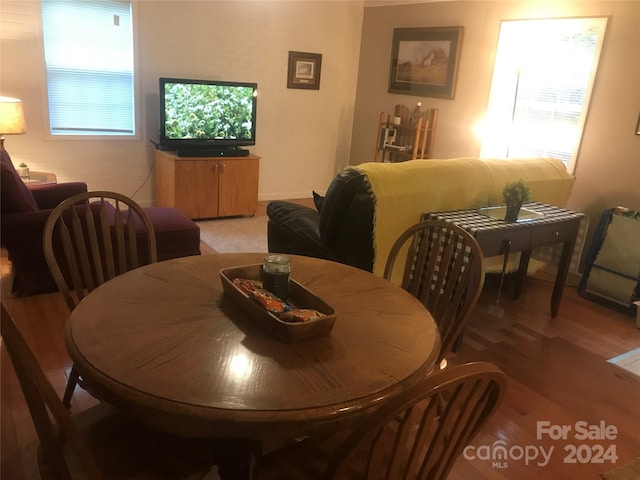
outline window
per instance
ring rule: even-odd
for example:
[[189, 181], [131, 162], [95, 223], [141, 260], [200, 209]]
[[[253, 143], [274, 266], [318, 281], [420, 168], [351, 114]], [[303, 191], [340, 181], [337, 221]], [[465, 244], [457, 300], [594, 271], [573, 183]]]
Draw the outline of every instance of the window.
[[581, 137], [606, 25], [607, 18], [568, 18], [538, 20], [504, 21], [501, 26], [488, 109], [484, 127], [481, 157], [521, 158], [526, 157], [555, 157], [561, 159], [569, 171], [573, 171]]
[[43, 35], [48, 92], [50, 130], [52, 135], [135, 135], [135, 126], [132, 14], [130, 1], [110, 0], [42, 0]]

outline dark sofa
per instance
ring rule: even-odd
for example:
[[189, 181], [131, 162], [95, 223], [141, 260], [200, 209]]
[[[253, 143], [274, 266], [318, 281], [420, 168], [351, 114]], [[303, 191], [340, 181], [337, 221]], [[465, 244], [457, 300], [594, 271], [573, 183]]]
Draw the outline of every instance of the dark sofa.
[[372, 162], [347, 167], [332, 180], [323, 198], [316, 194], [316, 209], [285, 201], [273, 201], [267, 206], [268, 222], [268, 247], [270, 252], [304, 255], [337, 261], [382, 275], [391, 245], [406, 228], [420, 221], [423, 212], [430, 212], [473, 208], [503, 204], [502, 192], [506, 184], [522, 179], [532, 192], [532, 200], [564, 207], [569, 197], [574, 180], [560, 160], [552, 158], [498, 159], [455, 158], [445, 159], [414, 160], [397, 163]]
[[[56, 291], [57, 289], [45, 260], [43, 250], [43, 232], [46, 221], [50, 213], [61, 201], [74, 195], [87, 191], [87, 184], [80, 182], [27, 186], [19, 177], [6, 150], [2, 150], [0, 162], [0, 195], [1, 218], [0, 227], [0, 240], [7, 251], [11, 265], [13, 280], [12, 290], [14, 294], [22, 296]], [[200, 230], [197, 224], [174, 208], [160, 207], [146, 207], [145, 212], [152, 222], [156, 235], [159, 261], [168, 259], [200, 254]], [[144, 235], [140, 228], [140, 235]]]
[[267, 205], [268, 223], [268, 252], [288, 253], [332, 260], [351, 265], [369, 271], [373, 271], [374, 258], [373, 239], [374, 200], [367, 177], [357, 170], [345, 169], [337, 175], [331, 183], [324, 198], [314, 192], [315, 209], [285, 201], [272, 201]]

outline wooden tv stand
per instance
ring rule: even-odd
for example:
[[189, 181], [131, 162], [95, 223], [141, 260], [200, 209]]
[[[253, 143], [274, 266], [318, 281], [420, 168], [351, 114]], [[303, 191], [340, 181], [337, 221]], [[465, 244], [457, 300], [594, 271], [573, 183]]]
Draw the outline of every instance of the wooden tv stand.
[[258, 204], [259, 168], [259, 156], [251, 154], [244, 157], [178, 157], [175, 152], [155, 150], [155, 205], [177, 208], [190, 218], [195, 219], [247, 215], [254, 215]]

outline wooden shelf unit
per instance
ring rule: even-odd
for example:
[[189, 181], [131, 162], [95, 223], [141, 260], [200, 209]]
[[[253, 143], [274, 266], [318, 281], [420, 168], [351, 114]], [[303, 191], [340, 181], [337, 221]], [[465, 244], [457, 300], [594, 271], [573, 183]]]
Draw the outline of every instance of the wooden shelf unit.
[[[434, 140], [438, 116], [438, 109], [417, 110], [410, 110], [406, 105], [396, 105], [394, 116], [381, 112], [379, 121], [374, 162], [397, 162], [415, 159], [423, 159], [432, 158]], [[404, 151], [384, 143], [385, 129], [395, 129], [395, 138], [393, 146], [406, 147]], [[393, 116], [401, 118], [399, 124], [393, 123]]]
[[155, 150], [155, 205], [177, 208], [190, 218], [195, 219], [247, 215], [255, 215], [258, 203], [259, 169], [260, 157], [252, 154], [245, 157], [179, 157], [173, 152]]

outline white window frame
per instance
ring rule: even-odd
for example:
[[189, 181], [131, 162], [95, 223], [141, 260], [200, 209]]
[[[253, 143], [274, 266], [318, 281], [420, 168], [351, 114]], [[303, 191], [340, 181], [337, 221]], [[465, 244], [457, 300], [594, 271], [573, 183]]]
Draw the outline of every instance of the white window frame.
[[[49, 111], [49, 86], [47, 80], [47, 67], [44, 61], [42, 65], [42, 75], [44, 88], [43, 95], [43, 110], [45, 113], [46, 128], [47, 138], [51, 140], [80, 140], [93, 141], [97, 140], [106, 141], [116, 140], [121, 141], [135, 141], [140, 140], [143, 127], [141, 120], [139, 96], [140, 98], [140, 82], [138, 52], [138, 40], [137, 36], [138, 28], [138, 8], [136, 0], [126, 0], [130, 2], [131, 10], [131, 19], [133, 54], [133, 94], [132, 99], [133, 103], [132, 107], [133, 117], [133, 134], [107, 133], [94, 133], [80, 134], [72, 133], [68, 134], [52, 133]], [[44, 27], [42, 19], [42, 6], [40, 2], [40, 34], [42, 39], [43, 55], [44, 60]]]
[[[607, 17], [585, 17], [581, 18], [560, 18], [525, 20], [508, 20], [502, 22], [498, 44], [487, 114], [481, 131], [482, 141], [481, 158], [516, 158], [526, 156], [558, 156], [565, 164], [570, 174], [574, 172], [589, 104], [607, 24]], [[592, 58], [581, 58], [564, 46], [570, 43], [562, 41], [562, 35], [580, 33], [587, 30], [597, 35]], [[568, 85], [574, 86], [578, 84], [585, 88], [580, 110], [573, 91]], [[540, 114], [549, 115], [550, 121], [541, 120]], [[553, 51], [558, 55], [548, 55]], [[551, 77], [550, 72], [557, 74]]]

